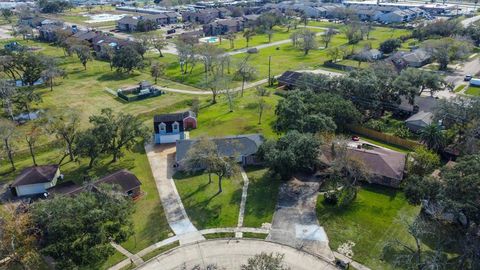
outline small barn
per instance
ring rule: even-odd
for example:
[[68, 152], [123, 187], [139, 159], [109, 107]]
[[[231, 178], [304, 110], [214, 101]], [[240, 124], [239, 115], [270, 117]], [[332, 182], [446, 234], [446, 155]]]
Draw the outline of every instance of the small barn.
[[293, 89], [296, 87], [299, 80], [302, 76], [303, 74], [299, 72], [293, 71], [285, 71], [281, 76], [277, 78], [279, 88], [280, 87], [284, 87], [286, 90]]
[[47, 192], [47, 189], [52, 187], [56, 185], [57, 180], [61, 178], [60, 170], [58, 165], [43, 165], [41, 166], [35, 166], [29, 167], [23, 170], [10, 186], [12, 194], [16, 196], [30, 196], [42, 194]]

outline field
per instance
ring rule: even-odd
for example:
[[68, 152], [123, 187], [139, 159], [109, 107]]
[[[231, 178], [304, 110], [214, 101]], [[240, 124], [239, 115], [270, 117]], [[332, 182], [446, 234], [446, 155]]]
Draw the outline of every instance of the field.
[[466, 89], [465, 94], [476, 96], [480, 96], [480, 87], [474, 86], [468, 86], [467, 91]]
[[397, 238], [403, 240], [409, 241], [410, 237], [403, 223], [401, 223], [401, 218], [406, 217], [414, 217], [419, 213], [419, 208], [411, 206], [408, 204], [402, 192], [393, 189], [377, 186], [364, 186], [360, 190], [355, 201], [350, 205], [345, 208], [339, 208], [335, 206], [330, 206], [323, 203], [323, 195], [319, 196], [317, 203], [317, 214], [320, 225], [324, 227], [329, 237], [330, 245], [333, 250], [337, 249], [339, 245], [348, 241], [352, 241], [356, 244], [353, 248], [354, 255], [353, 259], [373, 269], [392, 269], [394, 268], [385, 261], [381, 260], [381, 256], [383, 247], [387, 242]]

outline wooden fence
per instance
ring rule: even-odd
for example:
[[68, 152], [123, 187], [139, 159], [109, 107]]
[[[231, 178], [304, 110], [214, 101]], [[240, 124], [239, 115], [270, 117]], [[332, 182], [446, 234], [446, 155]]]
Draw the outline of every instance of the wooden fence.
[[347, 125], [347, 129], [354, 133], [372, 138], [381, 141], [398, 146], [409, 149], [410, 150], [414, 150], [419, 147], [424, 145], [415, 141], [404, 139], [391, 135], [383, 133], [367, 128], [355, 125]]

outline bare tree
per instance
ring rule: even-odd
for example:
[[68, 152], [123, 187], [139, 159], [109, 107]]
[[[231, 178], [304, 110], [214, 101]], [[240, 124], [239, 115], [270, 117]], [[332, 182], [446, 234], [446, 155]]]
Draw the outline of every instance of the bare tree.
[[77, 138], [80, 121], [80, 117], [78, 112], [70, 110], [62, 115], [56, 115], [48, 119], [47, 131], [56, 135], [56, 137], [61, 139], [65, 142], [67, 151], [65, 156], [70, 156], [70, 161], [74, 161], [74, 156], [73, 145], [76, 138]]
[[328, 48], [328, 46], [331, 41], [331, 40], [336, 33], [337, 35], [337, 30], [336, 30], [332, 28], [327, 28], [327, 29], [321, 36], [322, 40], [325, 44], [325, 48]]
[[15, 85], [11, 82], [7, 80], [0, 80], [0, 99], [4, 108], [6, 114], [10, 117], [12, 121], [14, 120], [13, 111], [13, 99], [17, 92]]
[[257, 71], [255, 67], [252, 66], [248, 63], [249, 57], [248, 55], [243, 61], [239, 63], [237, 67], [237, 71], [235, 73], [235, 77], [242, 79], [241, 96], [243, 97], [244, 90], [246, 81], [254, 79], [256, 76]]
[[0, 137], [3, 143], [3, 146], [11, 165], [12, 170], [15, 171], [16, 169], [13, 158], [14, 152], [13, 148], [12, 141], [15, 138], [17, 134], [15, 126], [13, 123], [5, 119], [0, 119]]
[[25, 139], [28, 145], [34, 166], [37, 166], [35, 155], [35, 147], [38, 139], [44, 134], [44, 130], [43, 129], [37, 121], [34, 121], [31, 125], [28, 130], [25, 131]]
[[151, 66], [151, 67], [150, 71], [153, 78], [154, 76], [155, 84], [157, 84], [158, 78], [159, 77], [163, 75], [164, 75], [166, 66], [165, 65], [164, 63], [157, 62], [153, 62]]
[[256, 93], [258, 97], [257, 102], [257, 107], [259, 116], [258, 121], [259, 126], [261, 124], [262, 118], [264, 111], [270, 109], [270, 105], [265, 101], [264, 97], [268, 96], [270, 93], [267, 88], [263, 87], [257, 87], [256, 89], [257, 93]]
[[44, 57], [44, 61], [45, 69], [43, 70], [41, 75], [44, 81], [49, 85], [50, 85], [50, 90], [53, 91], [54, 80], [57, 78], [61, 77], [65, 78], [67, 74], [64, 69], [63, 69], [58, 66], [58, 62], [55, 58], [49, 57], [45, 58]]

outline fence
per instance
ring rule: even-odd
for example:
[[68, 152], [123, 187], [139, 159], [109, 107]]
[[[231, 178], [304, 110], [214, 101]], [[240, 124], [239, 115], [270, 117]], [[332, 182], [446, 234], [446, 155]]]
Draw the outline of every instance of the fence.
[[383, 133], [370, 129], [363, 127], [353, 125], [349, 125], [348, 124], [347, 129], [354, 133], [365, 136], [385, 142], [391, 144], [406, 148], [410, 150], [414, 150], [419, 147], [424, 145], [418, 142], [400, 138], [398, 137]]
[[331, 60], [329, 60], [324, 62], [324, 66], [331, 68], [337, 69], [345, 71], [349, 71], [358, 70], [358, 68], [350, 66], [340, 64], [336, 63], [335, 63]]

